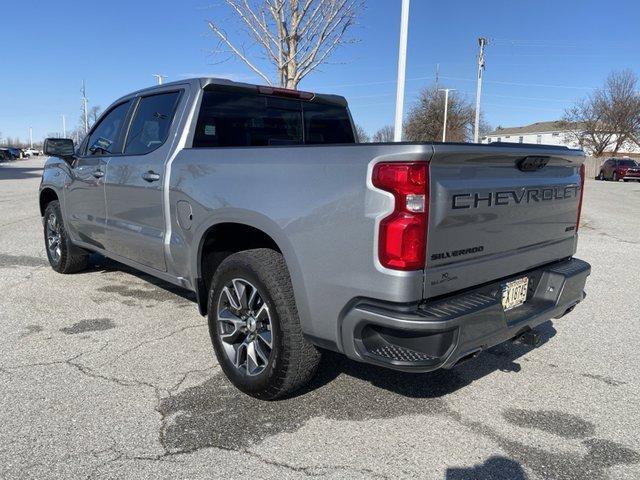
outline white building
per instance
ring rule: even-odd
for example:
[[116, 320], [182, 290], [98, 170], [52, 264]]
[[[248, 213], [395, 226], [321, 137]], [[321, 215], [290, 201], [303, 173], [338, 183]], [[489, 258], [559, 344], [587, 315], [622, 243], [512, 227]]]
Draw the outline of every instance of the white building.
[[567, 130], [561, 128], [561, 122], [557, 121], [548, 121], [546, 122], [537, 122], [530, 125], [519, 127], [498, 128], [481, 139], [481, 143], [505, 142], [508, 143], [524, 143], [566, 146], [572, 148], [579, 148], [578, 143], [567, 138]]
[[[522, 143], [565, 146], [571, 148], [580, 148], [578, 142], [571, 136], [566, 128], [562, 128], [562, 122], [558, 121], [549, 121], [545, 122], [537, 122], [530, 125], [519, 127], [498, 128], [481, 139], [481, 143], [492, 143], [496, 142], [511, 143]], [[632, 142], [626, 142], [616, 154], [611, 153], [616, 136], [614, 135], [611, 140], [612, 144], [605, 150], [605, 154], [609, 153], [617, 157], [630, 156], [634, 158], [640, 158], [640, 146]], [[590, 155], [589, 149], [585, 149], [585, 154]]]

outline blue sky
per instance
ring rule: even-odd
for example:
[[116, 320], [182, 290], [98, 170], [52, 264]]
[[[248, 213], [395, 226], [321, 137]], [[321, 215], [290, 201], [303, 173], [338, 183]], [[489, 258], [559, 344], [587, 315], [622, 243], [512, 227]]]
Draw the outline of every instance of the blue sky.
[[[78, 123], [81, 81], [86, 80], [90, 105], [108, 106], [116, 97], [154, 83], [153, 73], [161, 72], [171, 80], [204, 75], [227, 77], [250, 82], [260, 82], [238, 60], [221, 63], [209, 53], [217, 43], [205, 25], [208, 19], [223, 20], [229, 17], [220, 0], [145, 1], [73, 2], [65, 0], [44, 3], [27, 0], [6, 2], [2, 9], [3, 19], [0, 46], [3, 68], [0, 77], [0, 135], [27, 138], [30, 125], [36, 140], [50, 132], [61, 131], [61, 113], [66, 115], [68, 128]], [[488, 36], [483, 104], [484, 117], [493, 126], [510, 126], [559, 118], [567, 106], [601, 84], [611, 70], [629, 68], [640, 74], [640, 35], [638, 29], [640, 2], [630, 0], [605, 2], [592, 0], [532, 1], [460, 1], [412, 0], [408, 52], [406, 109], [411, 105], [420, 89], [433, 81], [436, 65], [440, 64], [441, 84], [461, 91], [473, 99], [475, 91], [477, 36]], [[349, 100], [355, 120], [370, 133], [393, 121], [400, 7], [400, 0], [368, 0], [366, 9], [353, 33], [361, 41], [340, 51], [331, 64], [302, 82], [300, 89], [342, 94]]]

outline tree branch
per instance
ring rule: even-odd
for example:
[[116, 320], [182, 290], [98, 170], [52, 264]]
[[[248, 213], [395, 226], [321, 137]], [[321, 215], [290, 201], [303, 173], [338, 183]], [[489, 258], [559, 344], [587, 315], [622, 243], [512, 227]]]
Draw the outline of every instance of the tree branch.
[[211, 22], [208, 22], [209, 27], [212, 29], [229, 48], [229, 49], [257, 74], [263, 78], [269, 85], [272, 85], [271, 80], [261, 71], [230, 41], [225, 33]]

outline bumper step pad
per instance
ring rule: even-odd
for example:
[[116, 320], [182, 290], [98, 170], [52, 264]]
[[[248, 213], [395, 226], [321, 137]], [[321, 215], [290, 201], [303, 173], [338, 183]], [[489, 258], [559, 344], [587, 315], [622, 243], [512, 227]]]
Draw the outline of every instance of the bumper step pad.
[[433, 360], [437, 359], [427, 354], [396, 345], [381, 345], [369, 351], [370, 354], [392, 360], [404, 362], [421, 362]]

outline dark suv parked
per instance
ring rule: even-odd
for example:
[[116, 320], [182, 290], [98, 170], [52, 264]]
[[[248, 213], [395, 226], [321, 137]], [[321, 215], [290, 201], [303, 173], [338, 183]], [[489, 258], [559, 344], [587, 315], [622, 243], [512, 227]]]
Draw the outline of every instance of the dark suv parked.
[[618, 181], [622, 179], [626, 182], [632, 180], [640, 181], [640, 166], [634, 160], [628, 159], [610, 158], [604, 162], [600, 168], [600, 171], [597, 179], [602, 180], [609, 180]]

